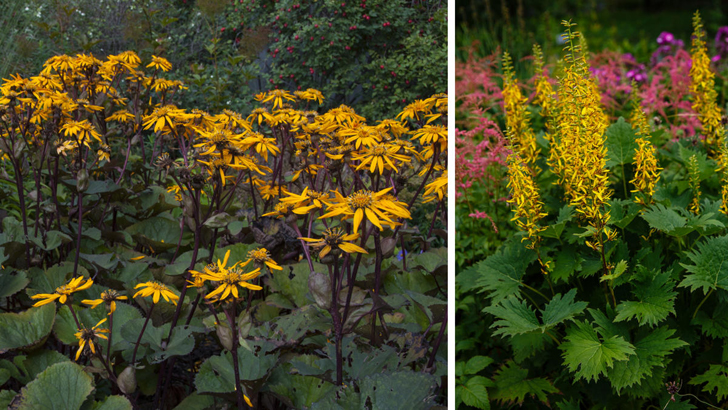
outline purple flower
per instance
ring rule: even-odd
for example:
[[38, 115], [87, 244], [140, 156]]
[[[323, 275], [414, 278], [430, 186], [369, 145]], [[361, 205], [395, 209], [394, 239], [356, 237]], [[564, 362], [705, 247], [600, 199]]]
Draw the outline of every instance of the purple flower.
[[657, 43], [661, 45], [666, 44], [672, 44], [675, 40], [675, 38], [673, 34], [668, 32], [661, 32], [657, 39]]
[[715, 40], [715, 47], [717, 52], [720, 57], [728, 57], [728, 26], [724, 26], [719, 28], [716, 35]]
[[717, 55], [716, 55], [711, 58], [711, 62], [715, 63], [721, 60], [721, 56], [719, 54]]

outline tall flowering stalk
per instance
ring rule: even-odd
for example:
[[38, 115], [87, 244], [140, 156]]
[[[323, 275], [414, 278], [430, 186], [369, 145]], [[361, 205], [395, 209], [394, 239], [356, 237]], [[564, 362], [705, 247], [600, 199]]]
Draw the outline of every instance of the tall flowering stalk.
[[549, 143], [549, 156], [546, 163], [556, 172], [558, 161], [556, 148], [558, 135], [558, 125], [555, 118], [558, 116], [558, 103], [556, 99], [556, 95], [544, 64], [543, 54], [541, 48], [538, 44], [534, 44], [533, 49], [535, 69], [535, 93], [534, 102], [541, 107], [541, 116], [546, 120], [546, 130], [544, 137]]
[[648, 207], [653, 201], [652, 196], [654, 195], [655, 187], [660, 177], [660, 169], [657, 165], [657, 160], [655, 156], [656, 149], [649, 140], [650, 126], [641, 106], [639, 97], [635, 92], [634, 106], [631, 115], [632, 126], [638, 136], [636, 139], [638, 146], [635, 153], [635, 177], [630, 182], [636, 188], [630, 192], [637, 193], [634, 202]]
[[526, 108], [527, 98], [523, 96], [514, 75], [511, 57], [506, 51], [503, 57], [504, 85], [503, 93], [506, 116], [507, 134], [512, 143], [512, 147], [536, 174], [541, 170], [535, 164], [538, 154], [535, 135], [530, 125], [529, 113]]
[[689, 159], [688, 163], [688, 167], [689, 185], [691, 189], [693, 194], [691, 202], [689, 206], [688, 210], [696, 215], [700, 213], [700, 205], [699, 205], [702, 192], [701, 193], [700, 186], [700, 180], [699, 169], [697, 159], [697, 157], [694, 153]]
[[609, 187], [609, 174], [606, 168], [607, 151], [604, 142], [605, 138], [604, 133], [607, 126], [607, 118], [600, 105], [600, 97], [594, 79], [590, 76], [588, 64], [585, 58], [581, 44], [575, 44], [581, 34], [572, 31], [573, 23], [564, 21], [566, 28], [565, 39], [567, 40], [564, 72], [558, 89], [560, 110], [558, 123], [561, 136], [557, 149], [559, 155], [560, 177], [568, 200], [582, 220], [587, 223], [592, 231], [592, 239], [586, 241], [587, 246], [601, 253], [605, 275], [609, 270], [604, 251], [604, 243], [615, 239], [616, 233], [607, 226], [610, 216], [608, 209], [608, 202], [612, 195], [612, 191]]
[[694, 31], [691, 50], [692, 64], [690, 71], [692, 82], [690, 90], [693, 95], [693, 107], [699, 116], [705, 138], [705, 142], [709, 152], [719, 151], [723, 143], [725, 131], [721, 122], [722, 113], [716, 102], [717, 94], [715, 87], [714, 73], [710, 69], [710, 58], [707, 53], [707, 49], [704, 38], [703, 27], [699, 12], [697, 10], [693, 19]]
[[526, 233], [526, 236], [521, 240], [530, 242], [525, 246], [536, 251], [544, 274], [548, 272], [549, 267], [548, 262], [543, 263], [538, 249], [538, 245], [541, 239], [539, 234], [547, 228], [539, 226], [539, 221], [548, 214], [543, 211], [543, 203], [539, 194], [538, 187], [535, 183], [530, 169], [516, 152], [508, 156], [508, 186], [511, 193], [511, 198], [507, 201], [511, 204], [515, 204], [514, 215], [512, 219], [520, 229]]

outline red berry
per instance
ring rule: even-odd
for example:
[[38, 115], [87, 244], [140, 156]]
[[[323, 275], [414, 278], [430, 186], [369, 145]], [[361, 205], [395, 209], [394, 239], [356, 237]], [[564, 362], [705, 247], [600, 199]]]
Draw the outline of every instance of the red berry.
[[380, 69], [384, 69], [385, 68], [384, 65], [380, 65]]
[[295, 38], [295, 40], [299, 40], [299, 36], [297, 35], [293, 38]]

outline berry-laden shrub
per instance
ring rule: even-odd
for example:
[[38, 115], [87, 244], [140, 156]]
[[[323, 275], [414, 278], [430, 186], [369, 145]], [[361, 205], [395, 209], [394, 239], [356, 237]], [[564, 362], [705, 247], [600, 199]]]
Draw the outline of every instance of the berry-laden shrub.
[[447, 20], [445, 3], [428, 0], [424, 1], [348, 0], [332, 1], [281, 0], [239, 0], [234, 2], [227, 16], [228, 27], [221, 30], [239, 44], [246, 30], [259, 30], [261, 26], [271, 29], [267, 65], [270, 88], [301, 90], [316, 88], [329, 97], [327, 109], [343, 103], [349, 105], [366, 102], [367, 106], [362, 108], [362, 115], [391, 115], [403, 104], [431, 95], [444, 88], [447, 82]]

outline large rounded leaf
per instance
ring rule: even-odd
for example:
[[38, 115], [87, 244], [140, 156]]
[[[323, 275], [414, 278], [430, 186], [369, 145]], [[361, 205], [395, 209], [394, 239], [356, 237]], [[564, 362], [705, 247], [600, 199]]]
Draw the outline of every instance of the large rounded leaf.
[[86, 398], [93, 390], [92, 378], [78, 365], [72, 362], [56, 363], [40, 374], [37, 378], [22, 389], [20, 401], [14, 409], [23, 410], [79, 410]]
[[32, 308], [26, 311], [19, 313], [4, 313], [0, 314], [0, 354], [12, 349], [25, 348], [33, 346], [42, 341], [51, 332], [55, 317], [55, 304], [51, 303], [37, 308]]

